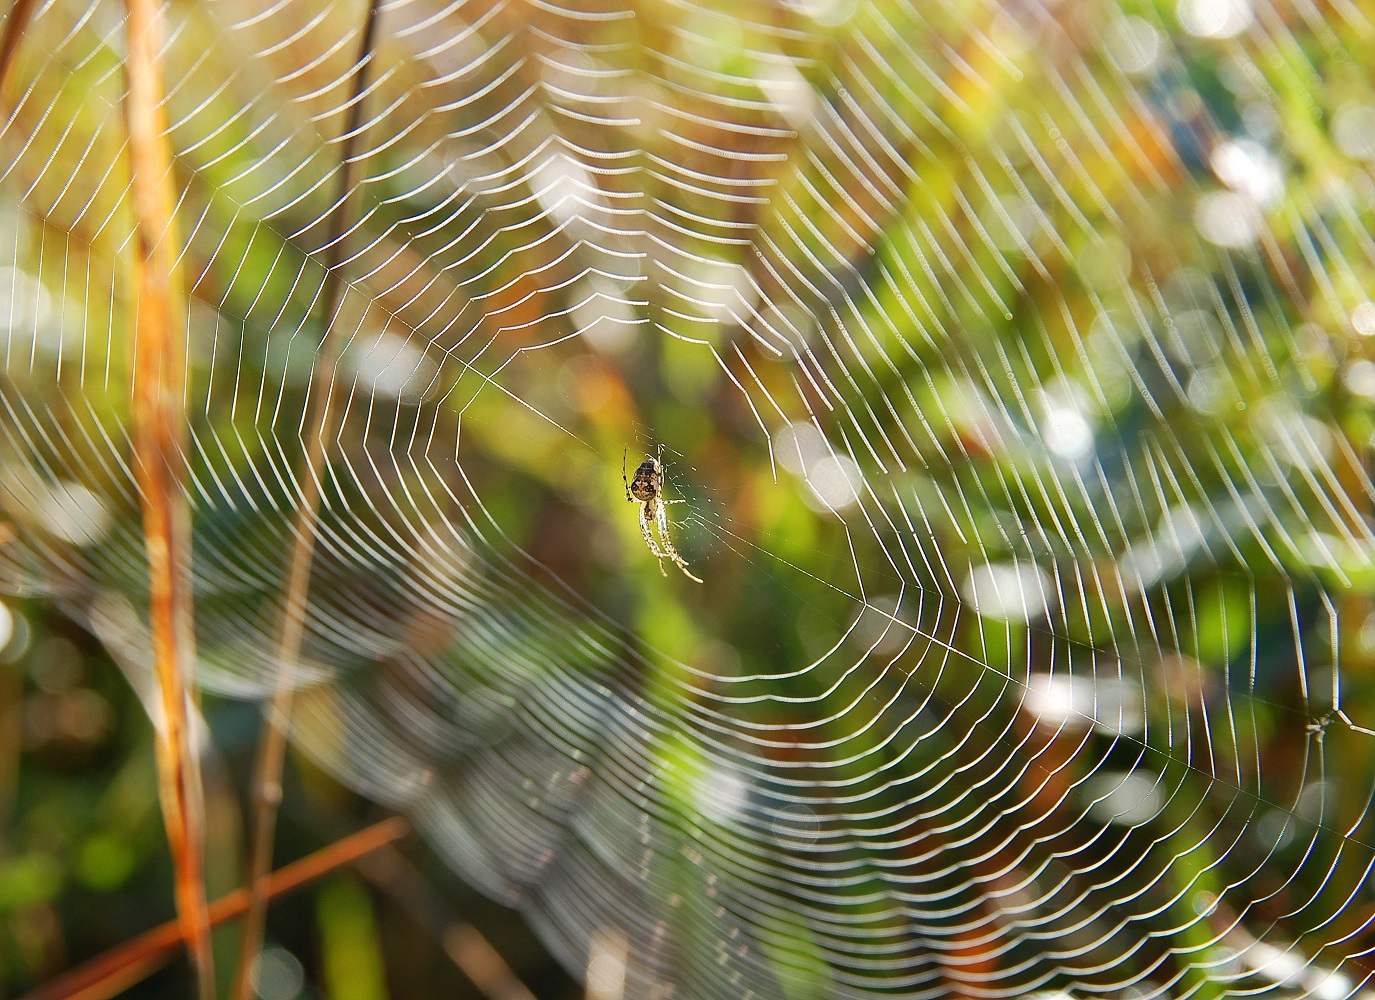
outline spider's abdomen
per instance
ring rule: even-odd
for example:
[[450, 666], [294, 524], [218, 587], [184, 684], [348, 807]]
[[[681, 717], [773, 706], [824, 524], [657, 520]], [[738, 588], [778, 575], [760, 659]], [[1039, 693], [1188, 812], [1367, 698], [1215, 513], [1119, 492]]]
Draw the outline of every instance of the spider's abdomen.
[[647, 459], [637, 468], [631, 481], [629, 489], [633, 497], [642, 502], [646, 502], [656, 498], [659, 494], [659, 485], [660, 473], [655, 462]]

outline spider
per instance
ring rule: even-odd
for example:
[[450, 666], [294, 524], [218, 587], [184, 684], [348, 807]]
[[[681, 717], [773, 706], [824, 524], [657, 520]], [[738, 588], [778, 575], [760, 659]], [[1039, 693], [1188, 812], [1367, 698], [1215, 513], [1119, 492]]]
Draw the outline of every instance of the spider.
[[[625, 473], [625, 452], [623, 452], [623, 480], [626, 490], [626, 501], [639, 503], [639, 522], [644, 540], [651, 554], [657, 558], [662, 575], [667, 575], [662, 561], [666, 558], [671, 560], [685, 576], [697, 583], [704, 582], [688, 570], [688, 564], [671, 542], [666, 505], [686, 502], [682, 499], [667, 499], [662, 496], [665, 479], [661, 443], [655, 457], [647, 457], [637, 468], [632, 478], [627, 481]], [[651, 529], [651, 522], [658, 528], [658, 538]]]

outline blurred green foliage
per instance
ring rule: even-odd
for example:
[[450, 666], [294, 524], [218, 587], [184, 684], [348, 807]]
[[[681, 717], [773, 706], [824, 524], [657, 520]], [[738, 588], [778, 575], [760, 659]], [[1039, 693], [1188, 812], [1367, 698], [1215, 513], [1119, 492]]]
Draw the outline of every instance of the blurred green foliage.
[[[1055, 965], [1037, 986], [1076, 987], [1059, 949], [1082, 956], [1082, 982], [1101, 990], [1154, 976], [1196, 996], [1224, 995], [1210, 970], [1234, 970], [1238, 933], [1357, 955], [1368, 949], [1370, 733], [1333, 722], [1338, 707], [1369, 727], [1375, 662], [1370, 470], [1375, 394], [1375, 154], [1359, 123], [1375, 121], [1375, 59], [1368, 20], [1270, 5], [1229, 35], [1227, 3], [813, 4], [691, 8], [650, 0], [631, 18], [588, 18], [562, 46], [515, 5], [469, 11], [497, 56], [462, 55], [473, 81], [435, 67], [384, 17], [375, 129], [342, 312], [341, 429], [331, 454], [300, 733], [312, 756], [292, 763], [280, 857], [326, 845], [374, 810], [326, 774], [391, 804], [435, 806], [449, 859], [494, 897], [525, 903], [549, 860], [517, 838], [546, 821], [636, 885], [688, 973], [710, 979], [749, 913], [763, 960], [788, 999], [828, 995], [841, 973], [880, 989], [888, 969], [849, 939], [942, 941], [930, 960], [951, 983]], [[5, 399], [36, 402], [4, 442], [8, 516], [23, 533], [8, 576], [18, 597], [0, 671], [3, 985], [19, 991], [171, 914], [170, 891], [137, 672], [93, 638], [112, 592], [137, 623], [144, 598], [135, 502], [118, 461], [129, 379], [117, 25], [38, 20], [23, 56], [34, 90], [6, 134], [4, 206], [15, 227], [12, 296], [38, 319], [7, 328]], [[211, 895], [235, 886], [255, 712], [273, 639], [301, 458], [300, 419], [325, 321], [314, 312], [348, 45], [226, 30], [211, 7], [179, 3], [167, 62], [187, 247], [199, 640], [208, 682]], [[274, 907], [270, 933], [282, 999], [477, 995], [442, 955], [443, 918], [409, 912], [373, 882], [349, 874]], [[674, 542], [707, 582], [698, 588], [648, 554], [616, 467], [663, 444]], [[454, 883], [422, 861], [543, 998], [578, 993], [557, 961], [498, 905]], [[965, 924], [1017, 891], [1054, 893], [1078, 880], [1067, 929], [992, 947]], [[623, 128], [560, 112], [567, 78], [636, 79]], [[1093, 679], [1060, 720], [1025, 697], [1048, 674]], [[311, 23], [343, 40], [357, 11], [332, 7]], [[629, 236], [598, 199], [654, 216]], [[734, 910], [714, 901], [719, 872], [742, 872]], [[916, 934], [895, 913], [910, 893], [931, 922]], [[544, 148], [582, 151], [546, 174], [529, 165]], [[574, 809], [583, 788], [605, 780], [612, 803]], [[527, 101], [535, 142], [504, 118]], [[177, 970], [144, 995], [181, 996]], [[775, 822], [743, 827], [746, 801]], [[217, 943], [225, 978], [233, 931]]]

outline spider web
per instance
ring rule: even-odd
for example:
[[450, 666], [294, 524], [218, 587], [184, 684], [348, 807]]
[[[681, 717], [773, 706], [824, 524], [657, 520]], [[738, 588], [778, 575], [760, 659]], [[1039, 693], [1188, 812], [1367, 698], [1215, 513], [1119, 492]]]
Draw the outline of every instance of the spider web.
[[[724, 4], [395, 0], [381, 7], [356, 136], [343, 135], [365, 15], [360, 3], [222, 1], [167, 6], [166, 78], [189, 343], [187, 404], [200, 681], [217, 692], [259, 699], [270, 687], [304, 454], [303, 412], [323, 337], [327, 262], [337, 253], [340, 418], [329, 452], [293, 730], [299, 746], [348, 783], [408, 814], [465, 879], [523, 911], [564, 964], [581, 971], [607, 933], [627, 941], [626, 996], [1369, 996], [1375, 641], [1371, 460], [1375, 262], [1374, 24], [1358, 6], [1235, 0], [1098, 3], [808, 0]], [[130, 661], [145, 660], [146, 574], [129, 439], [131, 248], [118, 5], [51, 0], [29, 26], [0, 147], [1, 504], [18, 531], [2, 553], [7, 589], [51, 595]], [[705, 584], [657, 571], [616, 471], [665, 445], [671, 538]], [[346, 233], [332, 252], [330, 224], [344, 200]], [[353, 187], [338, 190], [351, 140]]]

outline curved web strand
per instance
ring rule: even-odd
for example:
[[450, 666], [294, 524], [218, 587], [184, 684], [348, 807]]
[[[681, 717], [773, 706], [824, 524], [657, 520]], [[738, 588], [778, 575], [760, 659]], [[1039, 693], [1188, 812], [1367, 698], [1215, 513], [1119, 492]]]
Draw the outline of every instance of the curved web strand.
[[[408, 814], [463, 878], [522, 911], [560, 961], [579, 971], [607, 932], [626, 936], [627, 996], [1369, 996], [1374, 545], [1369, 410], [1375, 397], [1373, 25], [1356, 7], [1186, 0], [1176, 5], [935, 2], [400, 2], [384, 6], [359, 130], [333, 377], [342, 408], [329, 453], [297, 694], [299, 746], [352, 786]], [[164, 66], [190, 307], [187, 401], [201, 682], [236, 698], [268, 691], [304, 451], [301, 424], [315, 357], [358, 18], [337, 4], [220, 2], [170, 7]], [[6, 588], [50, 595], [131, 662], [145, 654], [146, 587], [128, 431], [128, 202], [116, 8], [64, 0], [39, 11], [26, 36], [27, 73], [0, 137], [0, 506], [20, 531], [0, 563]], [[624, 452], [666, 447], [672, 537], [704, 584], [659, 575], [616, 472]]]

